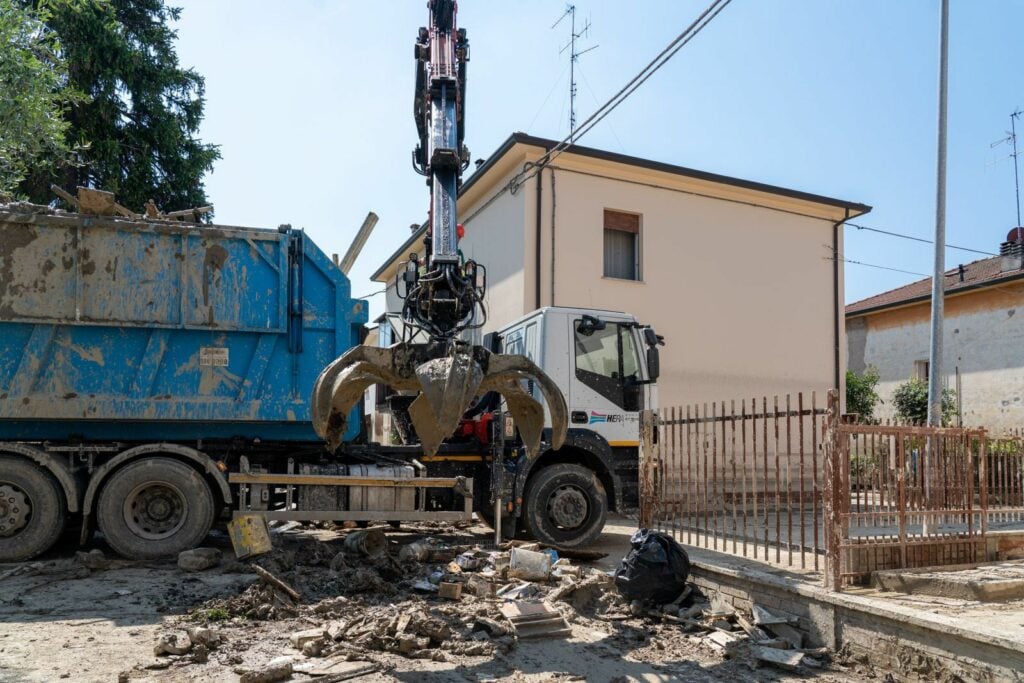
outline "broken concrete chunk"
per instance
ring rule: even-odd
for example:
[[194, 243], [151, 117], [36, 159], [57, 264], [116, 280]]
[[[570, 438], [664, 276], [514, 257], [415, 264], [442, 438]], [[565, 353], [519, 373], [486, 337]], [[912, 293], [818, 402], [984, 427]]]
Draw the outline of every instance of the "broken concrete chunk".
[[239, 683], [275, 683], [289, 679], [293, 672], [293, 660], [289, 657], [279, 657], [260, 667], [240, 667], [233, 670], [240, 676]]
[[100, 549], [94, 549], [88, 552], [77, 551], [75, 555], [77, 561], [88, 569], [95, 571], [109, 569], [111, 562]]
[[158, 642], [154, 647], [154, 653], [156, 656], [169, 655], [183, 655], [189, 652], [192, 648], [192, 642], [187, 633], [169, 633], [161, 636]]
[[492, 637], [500, 637], [508, 634], [509, 630], [505, 625], [494, 619], [482, 616], [477, 616], [473, 626], [473, 631], [483, 631]]
[[787, 624], [771, 624], [766, 627], [776, 636], [788, 642], [792, 648], [797, 649], [803, 647], [803, 634], [795, 628]]
[[772, 648], [768, 648], [755, 645], [751, 649], [754, 655], [759, 661], [768, 663], [788, 669], [796, 669], [802, 664], [806, 656], [802, 653], [789, 650], [781, 650]]
[[757, 605], [753, 605], [752, 609], [753, 621], [755, 625], [785, 624], [795, 622], [796, 618], [789, 615], [778, 614]]
[[462, 583], [441, 582], [438, 587], [439, 588], [438, 593], [439, 597], [451, 600], [458, 600], [461, 598], [462, 590]]
[[220, 563], [222, 555], [221, 550], [214, 548], [197, 548], [181, 552], [178, 556], [178, 567], [185, 571], [203, 571], [216, 566]]
[[704, 641], [717, 649], [728, 652], [737, 646], [741, 640], [739, 636], [723, 631], [713, 631], [705, 637]]
[[316, 628], [292, 633], [289, 638], [290, 643], [293, 648], [301, 650], [307, 643], [324, 639], [326, 635], [326, 631], [322, 628]]
[[194, 644], [201, 644], [209, 648], [214, 648], [221, 643], [221, 637], [220, 633], [212, 629], [203, 627], [191, 627], [186, 630], [190, 640]]

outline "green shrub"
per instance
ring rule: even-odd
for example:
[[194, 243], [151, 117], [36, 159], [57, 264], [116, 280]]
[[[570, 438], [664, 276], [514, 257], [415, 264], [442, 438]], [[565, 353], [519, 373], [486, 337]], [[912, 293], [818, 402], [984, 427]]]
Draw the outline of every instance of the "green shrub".
[[869, 366], [863, 374], [859, 376], [849, 369], [846, 373], [846, 409], [848, 413], [857, 413], [863, 422], [873, 422], [875, 405], [881, 400], [876, 391], [879, 380], [879, 373], [875, 367]]
[[[914, 424], [922, 424], [927, 421], [928, 407], [928, 381], [914, 378], [898, 386], [893, 395], [893, 401], [896, 414], [899, 419]], [[944, 389], [942, 393], [942, 424], [947, 427], [956, 415], [956, 393], [950, 389]]]

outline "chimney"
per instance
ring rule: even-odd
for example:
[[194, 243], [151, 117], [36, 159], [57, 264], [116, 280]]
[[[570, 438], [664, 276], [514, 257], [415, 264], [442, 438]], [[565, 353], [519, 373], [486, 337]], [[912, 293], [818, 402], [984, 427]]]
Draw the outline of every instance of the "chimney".
[[1007, 236], [1007, 240], [1000, 245], [1001, 265], [1000, 271], [1004, 273], [1016, 270], [1020, 270], [1024, 269], [1024, 227], [1018, 227], [1011, 230]]

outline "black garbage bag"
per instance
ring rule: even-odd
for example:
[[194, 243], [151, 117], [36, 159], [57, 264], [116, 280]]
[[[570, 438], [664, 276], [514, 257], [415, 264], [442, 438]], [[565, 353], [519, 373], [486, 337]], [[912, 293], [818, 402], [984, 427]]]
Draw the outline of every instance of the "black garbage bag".
[[615, 585], [621, 594], [630, 601], [638, 600], [649, 604], [660, 605], [672, 602], [684, 591], [690, 568], [690, 561], [684, 549], [670, 536], [649, 529], [640, 529], [631, 536], [631, 549], [623, 559], [614, 576]]

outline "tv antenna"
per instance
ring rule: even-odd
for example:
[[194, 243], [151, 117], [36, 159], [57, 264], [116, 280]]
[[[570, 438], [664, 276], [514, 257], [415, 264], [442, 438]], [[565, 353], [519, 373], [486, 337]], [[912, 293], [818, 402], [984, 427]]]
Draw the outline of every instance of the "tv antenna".
[[577, 33], [575, 21], [576, 9], [575, 4], [568, 4], [565, 11], [557, 21], [552, 25], [552, 29], [556, 28], [566, 17], [570, 17], [571, 32], [569, 42], [559, 51], [560, 55], [568, 49], [570, 53], [570, 99], [569, 116], [570, 132], [569, 143], [573, 142], [576, 125], [576, 115], [575, 102], [577, 91], [577, 85], [575, 79], [575, 65], [579, 56], [595, 49], [600, 46], [595, 45], [580, 51], [577, 50], [577, 39], [587, 36], [592, 23], [587, 19], [581, 29]]
[[1018, 158], [1017, 141], [1015, 129], [1016, 121], [1024, 112], [1019, 108], [1010, 114], [1011, 124], [1011, 130], [1007, 132], [1007, 136], [990, 144], [990, 149], [1002, 144], [1009, 143], [1012, 147], [1012, 151], [1009, 157], [1013, 160], [1016, 204], [1016, 215], [1017, 221], [1015, 227], [1022, 226], [1021, 217], [1020, 189], [1018, 170]]

